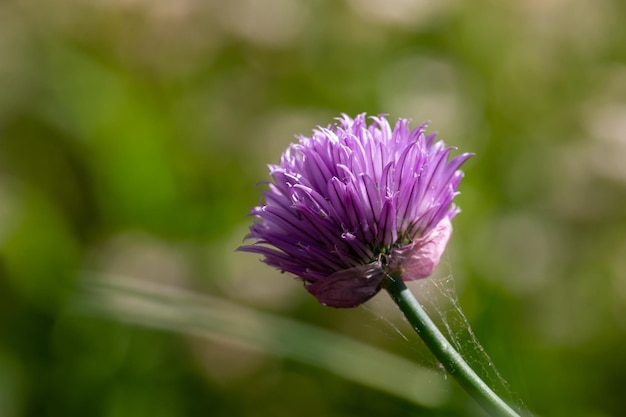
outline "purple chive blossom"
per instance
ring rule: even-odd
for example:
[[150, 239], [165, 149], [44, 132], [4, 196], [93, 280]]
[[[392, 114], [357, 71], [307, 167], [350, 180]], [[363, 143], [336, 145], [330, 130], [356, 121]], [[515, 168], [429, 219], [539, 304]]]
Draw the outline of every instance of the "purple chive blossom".
[[295, 275], [305, 283], [305, 288], [323, 304], [335, 307], [354, 307], [368, 300], [380, 290], [382, 281], [387, 274], [399, 276], [406, 281], [428, 277], [437, 265], [452, 231], [451, 220], [460, 210], [452, 203], [463, 174], [458, 168], [472, 155], [467, 153], [448, 160], [451, 148], [446, 148], [442, 141], [435, 142], [436, 134], [424, 135], [425, 123], [410, 131], [408, 119], [399, 119], [393, 130], [384, 116], [372, 117], [369, 127], [364, 113], [352, 119], [345, 115], [338, 119], [338, 124], [314, 130], [312, 137], [299, 137], [299, 143], [290, 145], [282, 156], [280, 164], [269, 166], [272, 179], [260, 205], [252, 209], [251, 215], [257, 218], [247, 238], [255, 241], [239, 250], [262, 254], [265, 263]]

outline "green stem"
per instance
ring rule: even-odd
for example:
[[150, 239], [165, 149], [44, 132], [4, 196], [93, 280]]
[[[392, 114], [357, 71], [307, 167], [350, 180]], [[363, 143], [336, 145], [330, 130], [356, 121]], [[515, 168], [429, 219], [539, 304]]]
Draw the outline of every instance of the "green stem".
[[479, 404], [492, 416], [519, 417], [519, 414], [510, 407], [492, 390], [486, 384], [474, 371], [448, 341], [441, 331], [435, 325], [426, 312], [407, 287], [402, 279], [389, 275], [385, 280], [383, 285], [418, 334], [444, 367]]

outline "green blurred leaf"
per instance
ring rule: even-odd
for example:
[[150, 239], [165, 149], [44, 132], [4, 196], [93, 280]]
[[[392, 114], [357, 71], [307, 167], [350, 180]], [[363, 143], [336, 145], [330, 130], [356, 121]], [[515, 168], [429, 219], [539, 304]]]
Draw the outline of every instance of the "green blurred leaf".
[[447, 400], [446, 385], [443, 375], [433, 370], [419, 366], [405, 359], [330, 331], [287, 318], [264, 312], [206, 295], [201, 296], [174, 288], [123, 277], [89, 277], [85, 283], [84, 290], [77, 304], [84, 311], [100, 314], [123, 321], [209, 339], [226, 340], [260, 349], [269, 354], [298, 360], [318, 367], [352, 381], [426, 407], [439, 407]]

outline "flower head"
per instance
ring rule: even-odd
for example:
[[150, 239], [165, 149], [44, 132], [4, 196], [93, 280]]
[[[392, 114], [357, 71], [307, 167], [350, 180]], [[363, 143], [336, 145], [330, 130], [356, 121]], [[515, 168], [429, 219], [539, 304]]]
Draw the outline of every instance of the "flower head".
[[384, 116], [371, 117], [369, 126], [365, 114], [360, 114], [353, 119], [345, 115], [337, 119], [338, 123], [326, 128], [317, 128], [311, 137], [299, 137], [299, 143], [290, 145], [281, 157], [280, 164], [269, 166], [272, 179], [261, 203], [252, 209], [251, 215], [257, 218], [247, 238], [255, 241], [239, 250], [263, 254], [265, 263], [295, 275], [305, 283], [305, 288], [323, 304], [335, 307], [353, 307], [365, 302], [380, 290], [383, 279], [390, 273], [408, 281], [429, 276], [438, 264], [452, 230], [450, 220], [460, 211], [452, 202], [463, 174], [458, 168], [472, 155], [467, 153], [448, 160], [450, 150], [441, 141], [435, 142], [435, 134], [424, 135], [425, 123], [410, 131], [408, 119], [399, 119], [393, 130]]

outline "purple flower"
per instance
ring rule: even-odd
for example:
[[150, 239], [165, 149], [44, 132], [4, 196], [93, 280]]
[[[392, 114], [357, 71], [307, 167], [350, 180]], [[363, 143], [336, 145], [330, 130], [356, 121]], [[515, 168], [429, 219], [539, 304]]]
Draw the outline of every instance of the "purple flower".
[[446, 148], [443, 142], [435, 142], [435, 134], [424, 136], [425, 123], [410, 131], [408, 119], [399, 119], [393, 130], [384, 116], [372, 117], [369, 127], [364, 113], [352, 119], [345, 115], [338, 119], [338, 124], [314, 130], [312, 137], [299, 137], [299, 143], [290, 145], [282, 156], [280, 164], [269, 166], [272, 179], [260, 205], [252, 209], [251, 215], [258, 219], [251, 227], [247, 239], [255, 239], [251, 245], [242, 246], [240, 250], [262, 254], [265, 263], [295, 275], [305, 283], [305, 288], [323, 304], [335, 307], [354, 307], [368, 300], [380, 290], [384, 278], [389, 274], [402, 277], [405, 281], [428, 277], [437, 265], [452, 231], [451, 220], [459, 211], [452, 202], [463, 174], [458, 168], [472, 155], [467, 153], [448, 160], [451, 148]]

